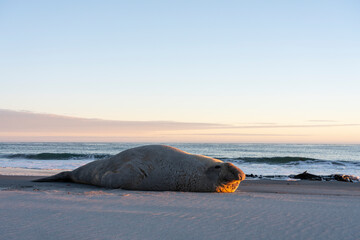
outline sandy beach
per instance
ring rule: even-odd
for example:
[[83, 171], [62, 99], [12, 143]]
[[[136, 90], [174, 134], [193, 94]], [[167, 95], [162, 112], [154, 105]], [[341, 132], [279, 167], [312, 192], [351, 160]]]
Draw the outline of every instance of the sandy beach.
[[241, 183], [237, 191], [231, 194], [221, 193], [157, 192], [130, 191], [99, 188], [93, 186], [70, 183], [34, 183], [35, 176], [10, 176], [0, 175], [0, 235], [2, 239], [169, 239], [334, 239], [358, 239], [360, 235], [360, 183], [294, 181], [246, 180]]
[[0, 240], [310, 240], [360, 240], [360, 43], [360, 1], [156, 1], [152, 0], [134, 1], [0, 1], [0, 87]]

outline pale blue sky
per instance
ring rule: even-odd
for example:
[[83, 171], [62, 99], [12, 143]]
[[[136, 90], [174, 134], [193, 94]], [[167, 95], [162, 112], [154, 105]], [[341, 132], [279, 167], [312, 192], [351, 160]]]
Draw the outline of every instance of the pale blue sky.
[[360, 1], [168, 1], [0, 1], [0, 109], [22, 110], [71, 116], [119, 120], [149, 121], [157, 120], [230, 124], [267, 123], [292, 124], [305, 123], [309, 120], [328, 120], [351, 124], [360, 122]]

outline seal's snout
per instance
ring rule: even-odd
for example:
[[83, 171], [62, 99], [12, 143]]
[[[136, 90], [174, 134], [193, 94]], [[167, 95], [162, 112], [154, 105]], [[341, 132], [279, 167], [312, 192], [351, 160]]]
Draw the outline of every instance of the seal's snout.
[[239, 174], [235, 174], [234, 176], [234, 180], [242, 180], [240, 172]]
[[245, 175], [242, 170], [235, 166], [234, 164], [230, 163], [224, 163], [224, 166], [220, 175], [220, 184], [216, 187], [216, 192], [235, 192], [238, 187], [241, 181], [245, 179]]
[[240, 171], [240, 173], [238, 175], [240, 181], [241, 181], [245, 180], [246, 176], [243, 171], [239, 169]]
[[235, 173], [234, 176], [234, 180], [236, 180], [243, 181], [245, 178], [246, 177], [242, 170], [238, 169], [238, 173]]
[[243, 171], [234, 165], [235, 164], [229, 163], [224, 163], [227, 165], [229, 172], [231, 172], [233, 176], [233, 179], [231, 180], [239, 181], [243, 181], [245, 178], [246, 177]]

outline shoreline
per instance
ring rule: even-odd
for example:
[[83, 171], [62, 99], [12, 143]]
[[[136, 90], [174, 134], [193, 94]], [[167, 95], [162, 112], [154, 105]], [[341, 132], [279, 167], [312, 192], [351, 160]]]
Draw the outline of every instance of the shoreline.
[[1, 175], [6, 176], [43, 176], [41, 177], [53, 175], [63, 171], [68, 171], [65, 169], [33, 169], [29, 168], [11, 167], [0, 167], [0, 177]]
[[[335, 181], [352, 182], [356, 183], [360, 182], [360, 177], [351, 175], [334, 174], [330, 175], [313, 175], [305, 172], [298, 175], [304, 175], [304, 173], [311, 175], [303, 178], [295, 178], [296, 174], [286, 175], [264, 175], [246, 174], [246, 180], [256, 181], [259, 180], [287, 181], [293, 181], [306, 180], [306, 179], [314, 181], [331, 181], [329, 182]], [[73, 169], [34, 169], [30, 168], [8, 167], [0, 167], [0, 175], [13, 176], [39, 176], [44, 177], [54, 175], [59, 173], [63, 171], [70, 171]]]
[[247, 180], [242, 181], [237, 191], [233, 193], [160, 192], [154, 191], [132, 191], [117, 189], [107, 189], [89, 185], [63, 182], [30, 182], [42, 176], [12, 176], [0, 175], [0, 206], [1, 216], [0, 235], [5, 239], [144, 239], [232, 239], [236, 238], [259, 239], [356, 239], [358, 235], [358, 223], [360, 219], [360, 183], [307, 181]]
[[[284, 180], [260, 179], [247, 179], [242, 181], [234, 194], [247, 193], [268, 193], [281, 194], [326, 195], [349, 196], [360, 196], [360, 183], [358, 182], [324, 181], [296, 180], [297, 181], [292, 180], [288, 181]], [[37, 176], [13, 175], [4, 175], [0, 174], [0, 188], [4, 189], [5, 188], [16, 190], [17, 189], [33, 187], [37, 189], [42, 187], [47, 189], [50, 187], [54, 188], [67, 186], [75, 190], [78, 188], [83, 189], [91, 188], [109, 191], [119, 190], [120, 191], [127, 191], [129, 190], [115, 189], [108, 189], [90, 185], [67, 182], [33, 182], [31, 181], [45, 176], [41, 175]], [[134, 191], [138, 193], [143, 191]], [[157, 192], [155, 191], [147, 191], [150, 192]]]

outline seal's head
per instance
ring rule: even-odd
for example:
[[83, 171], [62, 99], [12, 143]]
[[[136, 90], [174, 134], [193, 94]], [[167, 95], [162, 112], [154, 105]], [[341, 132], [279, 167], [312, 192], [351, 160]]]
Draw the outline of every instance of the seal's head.
[[242, 170], [237, 167], [231, 163], [218, 163], [213, 166], [209, 167], [207, 171], [207, 176], [212, 180], [215, 182], [214, 189], [217, 192], [234, 192], [237, 188], [239, 185], [241, 181], [245, 179], [245, 175]]

